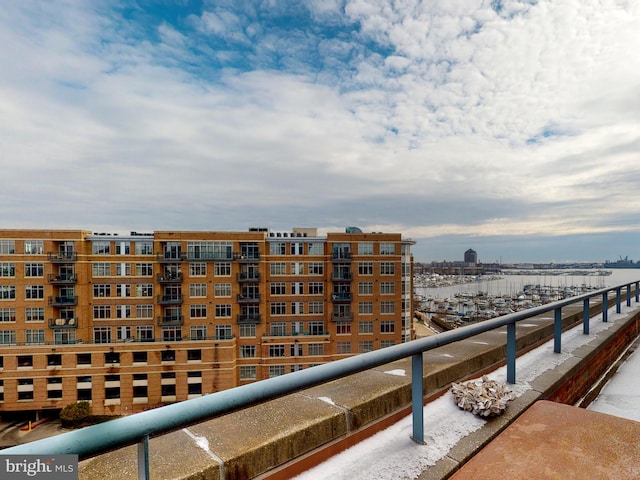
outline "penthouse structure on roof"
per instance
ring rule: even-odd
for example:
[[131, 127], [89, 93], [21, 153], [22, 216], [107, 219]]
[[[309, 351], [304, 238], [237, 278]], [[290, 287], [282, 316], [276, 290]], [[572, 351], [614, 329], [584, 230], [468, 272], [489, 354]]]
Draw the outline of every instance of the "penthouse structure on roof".
[[397, 233], [365, 233], [353, 226], [342, 232], [319, 235], [316, 228], [295, 228], [288, 232], [276, 232], [260, 227], [245, 232], [189, 231], [160, 231], [125, 235], [73, 230], [0, 230], [0, 412], [57, 409], [79, 400], [91, 401], [93, 414], [126, 414], [177, 401], [188, 399], [410, 340], [412, 336], [412, 242]]

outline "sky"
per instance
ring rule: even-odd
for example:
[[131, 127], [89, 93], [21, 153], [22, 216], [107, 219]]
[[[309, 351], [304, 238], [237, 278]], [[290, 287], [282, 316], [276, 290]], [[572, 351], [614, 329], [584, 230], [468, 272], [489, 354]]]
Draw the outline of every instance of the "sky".
[[69, 228], [105, 232], [172, 230], [244, 231], [257, 226], [285, 232], [294, 227], [317, 227], [321, 233], [356, 226], [366, 231], [398, 232], [417, 243], [411, 248], [416, 261], [462, 260], [467, 248], [477, 250], [479, 262], [603, 261], [624, 256], [640, 260], [640, 160], [640, 3], [635, 0], [252, 0], [71, 0], [41, 1], [23, 0], [2, 3], [0, 24], [0, 228]]

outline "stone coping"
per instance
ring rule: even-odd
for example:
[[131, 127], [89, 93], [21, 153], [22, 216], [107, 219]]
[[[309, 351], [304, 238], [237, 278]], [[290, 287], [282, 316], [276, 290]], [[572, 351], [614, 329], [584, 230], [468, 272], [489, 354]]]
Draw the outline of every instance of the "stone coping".
[[[235, 480], [255, 478], [270, 479], [289, 478], [385, 428], [411, 412], [411, 359], [404, 359], [182, 429], [150, 440], [150, 473], [152, 479], [208, 479]], [[446, 392], [451, 383], [479, 376], [504, 364], [506, 353], [506, 327], [425, 352], [423, 384], [425, 403]], [[600, 348], [623, 325], [617, 325], [596, 336], [574, 361], [569, 361], [538, 381], [533, 389], [512, 402], [504, 415], [488, 422], [484, 427], [464, 438], [438, 463], [424, 472], [420, 479], [441, 479], [449, 476], [538, 399], [546, 398], [561, 385], [580, 362]], [[79, 479], [137, 479], [137, 447], [130, 446], [80, 462]], [[553, 312], [521, 321], [517, 329], [517, 350], [521, 354], [549, 340], [553, 334]], [[563, 307], [563, 327], [567, 328], [582, 322], [582, 309], [577, 306]], [[592, 317], [600, 309], [592, 306]]]

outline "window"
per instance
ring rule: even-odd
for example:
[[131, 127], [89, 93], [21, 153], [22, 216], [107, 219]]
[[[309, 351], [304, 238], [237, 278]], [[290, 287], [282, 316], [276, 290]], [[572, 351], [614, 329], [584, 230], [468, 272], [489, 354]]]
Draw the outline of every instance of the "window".
[[47, 357], [47, 366], [61, 366], [62, 364], [62, 355], [60, 354], [48, 354]]
[[270, 273], [272, 276], [279, 275], [285, 275], [286, 273], [286, 264], [283, 262], [274, 262], [270, 264]]
[[131, 243], [127, 241], [123, 241], [121, 242], [116, 242], [115, 247], [115, 254], [118, 255], [130, 255], [131, 248]]
[[214, 266], [214, 276], [231, 276], [231, 264], [229, 263], [215, 263]]
[[111, 285], [109, 284], [94, 284], [93, 289], [93, 295], [95, 298], [102, 297], [110, 297], [111, 295]]
[[384, 302], [380, 302], [380, 313], [383, 314], [391, 314], [395, 313], [395, 304], [394, 302], [386, 301], [382, 301]]
[[300, 295], [304, 293], [303, 290], [303, 282], [291, 282], [291, 294], [294, 295]]
[[93, 318], [96, 319], [110, 319], [111, 317], [111, 306], [109, 305], [94, 305], [93, 308]]
[[291, 250], [291, 255], [303, 255], [303, 244], [299, 242], [294, 242], [290, 244]]
[[18, 400], [33, 400], [34, 396], [33, 387], [33, 379], [18, 379]]
[[324, 264], [320, 262], [309, 262], [308, 265], [309, 275], [324, 275]]
[[25, 311], [26, 317], [25, 317], [27, 322], [43, 322], [45, 318], [45, 311], [44, 307], [26, 307]]
[[17, 366], [20, 368], [32, 368], [33, 366], [33, 356], [31, 355], [18, 355], [17, 358]]
[[79, 353], [77, 354], [76, 355], [76, 365], [91, 365], [92, 361], [91, 354], [89, 353]]
[[35, 330], [29, 329], [25, 331], [25, 336], [26, 334], [25, 340], [27, 344], [45, 344], [45, 330]]
[[308, 354], [309, 356], [313, 356], [324, 355], [324, 344], [320, 343], [312, 343], [308, 344]]
[[348, 354], [352, 353], [352, 346], [351, 342], [337, 342], [336, 349], [336, 353], [339, 354]]
[[339, 335], [344, 335], [351, 334], [351, 322], [339, 322], [337, 323], [336, 324], [336, 333]]
[[132, 359], [133, 363], [147, 363], [148, 359], [148, 353], [145, 351], [136, 351], [132, 352]]
[[153, 264], [149, 263], [136, 263], [135, 266], [135, 275], [138, 276], [149, 277], [153, 275]]
[[202, 383], [188, 383], [188, 395], [201, 395], [202, 393]]
[[198, 262], [199, 263], [190, 263], [189, 266], [189, 275], [192, 277], [201, 277], [206, 276], [206, 263], [202, 263]]
[[358, 333], [361, 334], [373, 334], [373, 321], [360, 321], [358, 325]]
[[125, 341], [133, 338], [132, 335], [131, 330], [132, 332], [131, 326], [117, 326], [116, 329], [116, 337], [117, 341]]
[[395, 273], [395, 264], [391, 262], [381, 262], [380, 265], [380, 275], [394, 275]]
[[284, 302], [272, 302], [270, 308], [271, 315], [286, 315], [286, 303]]
[[94, 263], [92, 266], [92, 273], [93, 277], [103, 277], [110, 276], [111, 274], [111, 266], [109, 263], [97, 262], [99, 263]]
[[0, 240], [0, 254], [4, 255], [11, 254], [15, 254], [15, 241], [13, 240]]
[[203, 283], [197, 283], [195, 284], [191, 284], [189, 287], [189, 293], [190, 297], [194, 298], [199, 297], [206, 297], [207, 295], [207, 285]]
[[162, 327], [162, 341], [180, 341], [182, 338], [182, 332], [180, 327]]
[[323, 335], [325, 331], [324, 328], [324, 322], [320, 321], [310, 321], [308, 325], [309, 325], [309, 334], [312, 335]]
[[44, 263], [25, 263], [25, 269], [24, 273], [25, 277], [44, 277]]
[[116, 286], [117, 296], [126, 298], [131, 296], [131, 285], [129, 284], [120, 284]]
[[16, 320], [16, 309], [14, 308], [0, 308], [0, 322], [15, 322]]
[[62, 345], [63, 344], [76, 344], [76, 333], [75, 329], [55, 329], [54, 332], [54, 344]]
[[136, 318], [153, 318], [153, 305], [151, 304], [138, 304], [140, 305], [136, 305]]
[[135, 287], [135, 293], [136, 297], [152, 297], [153, 295], [153, 284], [136, 284]]
[[270, 291], [271, 295], [285, 295], [286, 293], [286, 286], [285, 282], [272, 282], [270, 286]]
[[216, 325], [215, 328], [215, 338], [218, 340], [227, 340], [232, 338], [232, 329], [231, 325]]
[[359, 282], [358, 285], [358, 294], [361, 295], [373, 295], [373, 282]]
[[362, 242], [358, 243], [358, 255], [373, 255], [373, 243], [369, 242]]
[[257, 367], [255, 366], [240, 366], [239, 374], [241, 380], [245, 380], [256, 379], [257, 377]]
[[366, 353], [372, 351], [373, 351], [373, 341], [360, 341], [359, 344], [359, 353]]
[[94, 241], [92, 244], [92, 254], [97, 255], [109, 255], [110, 253], [110, 242], [108, 241]]
[[254, 345], [242, 345], [238, 348], [240, 348], [239, 353], [240, 358], [252, 358], [256, 357], [256, 346]]
[[358, 313], [362, 315], [374, 314], [373, 313], [373, 302], [367, 301], [369, 302], [358, 302]]
[[147, 342], [154, 341], [154, 333], [152, 325], [137, 325], [136, 328], [136, 340], [142, 342]]
[[291, 305], [291, 313], [294, 315], [300, 315], [304, 314], [304, 306], [303, 302], [292, 302]]
[[284, 357], [285, 355], [285, 345], [281, 344], [276, 344], [274, 345], [269, 345], [269, 357]]
[[131, 264], [129, 263], [117, 263], [116, 266], [116, 276], [130, 276], [131, 274]]
[[44, 299], [44, 285], [26, 285], [25, 288], [25, 299]]
[[358, 262], [358, 274], [361, 275], [373, 275], [373, 262]]
[[0, 285], [0, 300], [15, 299], [16, 296], [15, 291], [16, 291], [16, 287], [12, 285]]
[[324, 243], [318, 242], [312, 242], [308, 243], [308, 254], [311, 255], [323, 255], [324, 253]]
[[15, 277], [15, 264], [13, 263], [0, 263], [0, 277]]
[[224, 297], [231, 297], [232, 288], [230, 283], [218, 283], [214, 284], [214, 296], [219, 298]]
[[199, 349], [193, 349], [187, 351], [187, 360], [191, 362], [200, 362], [202, 359], [202, 351]]
[[24, 255], [40, 255], [44, 254], [44, 247], [43, 240], [24, 240]]
[[380, 293], [383, 294], [394, 294], [395, 292], [395, 283], [393, 282], [381, 282], [380, 285]]
[[391, 320], [384, 320], [380, 322], [380, 332], [383, 333], [394, 333], [395, 331], [395, 322]]
[[395, 344], [394, 340], [381, 340], [380, 344], [381, 348], [384, 348], [392, 346]]
[[135, 254], [138, 255], [152, 255], [153, 253], [153, 242], [151, 241], [136, 241], [135, 244]]
[[287, 334], [286, 329], [286, 323], [284, 322], [271, 322], [270, 327], [270, 335], [273, 336], [284, 336]]
[[230, 318], [232, 315], [232, 308], [231, 304], [221, 304], [219, 305], [215, 305], [215, 318]]
[[194, 326], [190, 326], [190, 339], [195, 341], [196, 340], [205, 340], [207, 337], [207, 327], [204, 325], [198, 325]]
[[290, 265], [290, 271], [291, 275], [304, 275], [304, 263], [298, 262], [292, 262]]
[[15, 344], [16, 344], [16, 334], [15, 330], [0, 330], [0, 344], [8, 345]]
[[311, 314], [323, 314], [324, 312], [324, 303], [321, 301], [312, 301], [308, 302], [308, 313]]
[[174, 350], [163, 350], [161, 353], [161, 362], [175, 362], [176, 358], [176, 354]]
[[394, 255], [395, 253], [395, 245], [396, 244], [392, 243], [382, 242], [384, 243], [380, 243], [380, 255]]
[[243, 324], [239, 325], [239, 334], [241, 338], [250, 338], [256, 337], [256, 325], [254, 324]]
[[104, 355], [104, 362], [106, 366], [110, 365], [119, 364], [120, 362], [120, 353], [118, 352], [105, 352]]
[[269, 376], [270, 378], [280, 376], [285, 374], [285, 366], [281, 365], [273, 365], [269, 366]]
[[205, 304], [195, 304], [190, 306], [190, 318], [206, 318], [207, 314], [207, 305]]
[[94, 327], [93, 329], [94, 343], [111, 343], [111, 327]]
[[313, 295], [322, 295], [324, 292], [324, 284], [321, 282], [309, 282], [308, 287], [308, 294]]
[[271, 242], [269, 246], [269, 251], [270, 255], [285, 255], [286, 253], [286, 243], [284, 242]]

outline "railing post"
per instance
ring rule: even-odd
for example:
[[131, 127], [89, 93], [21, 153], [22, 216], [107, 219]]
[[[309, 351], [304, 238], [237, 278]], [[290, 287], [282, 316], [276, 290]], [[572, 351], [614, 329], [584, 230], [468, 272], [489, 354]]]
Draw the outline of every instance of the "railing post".
[[602, 318], [603, 322], [608, 322], [608, 291], [602, 293]]
[[619, 288], [616, 288], [616, 312], [617, 314], [621, 313], [621, 287], [617, 287]]
[[149, 465], [149, 436], [145, 435], [140, 441], [137, 446], [138, 468], [138, 480], [150, 480]]
[[589, 330], [590, 324], [589, 326], [590, 314], [590, 298], [587, 298], [583, 300], [583, 334], [587, 335], [589, 334]]
[[507, 382], [511, 384], [516, 384], [516, 326], [515, 322], [507, 324]]
[[629, 283], [626, 287], [626, 303], [627, 307], [630, 307], [631, 305], [631, 286]]
[[636, 282], [635, 285], [635, 299], [636, 303], [640, 302], [640, 282]]
[[561, 346], [562, 324], [562, 318], [561, 307], [559, 307], [554, 309], [554, 353], [561, 353]]
[[423, 388], [423, 357], [422, 352], [417, 354], [412, 355], [412, 412], [413, 432], [412, 439], [419, 444], [424, 444], [424, 433]]

